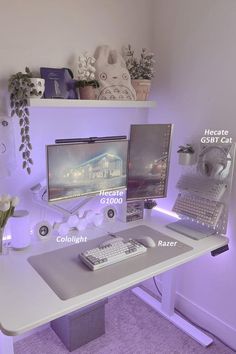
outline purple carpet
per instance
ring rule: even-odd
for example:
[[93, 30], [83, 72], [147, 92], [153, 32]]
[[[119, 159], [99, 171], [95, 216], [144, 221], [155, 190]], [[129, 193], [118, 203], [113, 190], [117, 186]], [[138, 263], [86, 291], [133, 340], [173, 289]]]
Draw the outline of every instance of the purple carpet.
[[[172, 354], [229, 354], [234, 352], [215, 339], [213, 344], [209, 348], [204, 348], [158, 314], [129, 291], [126, 291], [118, 295], [109, 299], [109, 303], [106, 306], [106, 334], [74, 351], [73, 354]], [[64, 354], [69, 353], [55, 333], [50, 329], [46, 329], [22, 340], [14, 343], [15, 354]]]

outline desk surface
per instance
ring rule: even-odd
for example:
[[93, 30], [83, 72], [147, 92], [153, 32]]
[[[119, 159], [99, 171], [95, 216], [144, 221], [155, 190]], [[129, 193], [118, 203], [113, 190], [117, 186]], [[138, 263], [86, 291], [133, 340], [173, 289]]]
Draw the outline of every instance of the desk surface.
[[[152, 211], [151, 213], [147, 212], [144, 220], [128, 223], [116, 222], [103, 224], [101, 228], [91, 228], [81, 234], [89, 239], [104, 236], [104, 230], [111, 232], [118, 232], [139, 225], [147, 225], [159, 231], [164, 234], [188, 245], [193, 248], [183, 254], [177, 256], [154, 265], [147, 264], [146, 268], [125, 276], [119, 279], [111, 277], [110, 282], [67, 300], [60, 299], [56, 294], [29, 263], [27, 259], [31, 256], [55, 250], [69, 245], [67, 244], [57, 243], [55, 236], [47, 241], [40, 241], [33, 243], [29, 249], [22, 251], [12, 251], [9, 255], [0, 257], [0, 277], [1, 281], [0, 302], [0, 328], [2, 332], [8, 335], [17, 335], [78, 309], [90, 304], [103, 298], [135, 285], [155, 275], [162, 273], [196, 258], [211, 251], [227, 244], [229, 240], [225, 237], [217, 236], [211, 236], [202, 240], [196, 241], [165, 228], [165, 224], [171, 221], [170, 219], [163, 219], [158, 212]], [[94, 272], [88, 272], [88, 278], [90, 273], [94, 275]]]
[[[94, 289], [98, 289], [104, 286], [139, 272], [175, 257], [180, 256], [193, 248], [170, 237], [159, 232], [145, 225], [139, 225], [117, 233], [115, 234], [127, 240], [141, 238], [144, 236], [150, 236], [156, 243], [156, 247], [152, 248], [148, 248], [146, 252], [135, 257], [130, 258], [118, 263], [112, 264], [102, 269], [96, 271], [92, 271], [79, 259], [78, 254], [88, 249], [92, 249], [99, 246], [103, 242], [111, 239], [111, 236], [107, 236], [86, 242], [80, 245], [77, 244], [35, 256], [29, 257], [29, 262], [58, 296], [61, 300], [67, 300], [79, 295], [85, 294]], [[168, 242], [173, 246], [161, 246], [162, 242]]]

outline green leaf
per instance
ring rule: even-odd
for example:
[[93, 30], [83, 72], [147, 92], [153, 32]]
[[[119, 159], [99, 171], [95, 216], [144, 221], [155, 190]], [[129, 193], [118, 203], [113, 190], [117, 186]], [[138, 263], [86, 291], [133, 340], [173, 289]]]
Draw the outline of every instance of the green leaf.
[[23, 161], [22, 167], [24, 168], [22, 169], [25, 169], [27, 164], [26, 161]]
[[11, 113], [11, 117], [13, 117], [15, 113], [15, 110], [12, 110]]
[[27, 173], [30, 174], [31, 174], [31, 168], [29, 167], [27, 167]]
[[30, 150], [32, 150], [32, 145], [33, 144], [29, 143], [27, 145]]
[[28, 161], [28, 162], [33, 165], [33, 161], [30, 157]]
[[21, 144], [19, 148], [19, 151], [22, 151], [24, 147], [24, 144]]
[[19, 121], [20, 126], [22, 126], [24, 122], [23, 118], [22, 117]]

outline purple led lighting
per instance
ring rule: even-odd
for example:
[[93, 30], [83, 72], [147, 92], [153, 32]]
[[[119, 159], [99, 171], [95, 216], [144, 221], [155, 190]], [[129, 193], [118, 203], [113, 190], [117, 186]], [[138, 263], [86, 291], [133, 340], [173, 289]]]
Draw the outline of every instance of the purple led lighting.
[[181, 219], [176, 213], [166, 209], [158, 207], [157, 205], [155, 208], [154, 206], [154, 210], [156, 210], [166, 215], [173, 217], [177, 219]]
[[12, 238], [12, 237], [9, 233], [8, 235], [4, 235], [3, 238], [4, 242], [6, 240], [11, 240]]

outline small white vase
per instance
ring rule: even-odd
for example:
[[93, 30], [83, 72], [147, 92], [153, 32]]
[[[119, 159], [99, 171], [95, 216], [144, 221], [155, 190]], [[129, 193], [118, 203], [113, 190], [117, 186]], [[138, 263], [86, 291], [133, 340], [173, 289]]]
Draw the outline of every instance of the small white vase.
[[[29, 92], [31, 98], [39, 98], [43, 97], [43, 96], [45, 89], [45, 80], [41, 78], [31, 78], [30, 80], [34, 85], [34, 86], [30, 92], [30, 94]], [[37, 94], [31, 93], [33, 92], [31, 91], [35, 89], [37, 92]]]
[[195, 153], [190, 153], [180, 152], [179, 155], [179, 164], [182, 165], [194, 165], [196, 162], [195, 157]]

